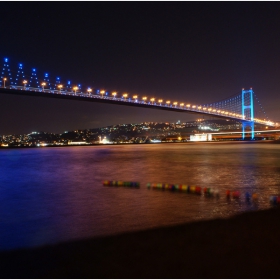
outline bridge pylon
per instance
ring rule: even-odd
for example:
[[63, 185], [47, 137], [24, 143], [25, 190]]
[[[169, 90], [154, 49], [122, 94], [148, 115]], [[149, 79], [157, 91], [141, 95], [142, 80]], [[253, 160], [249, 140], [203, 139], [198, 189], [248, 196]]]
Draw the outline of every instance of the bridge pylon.
[[244, 140], [245, 136], [245, 128], [248, 126], [252, 127], [251, 128], [251, 138], [253, 141], [254, 137], [254, 112], [253, 93], [254, 95], [252, 88], [248, 89], [250, 90], [245, 90], [243, 87], [242, 92], [242, 114], [244, 122], [243, 120], [242, 124], [242, 137]]

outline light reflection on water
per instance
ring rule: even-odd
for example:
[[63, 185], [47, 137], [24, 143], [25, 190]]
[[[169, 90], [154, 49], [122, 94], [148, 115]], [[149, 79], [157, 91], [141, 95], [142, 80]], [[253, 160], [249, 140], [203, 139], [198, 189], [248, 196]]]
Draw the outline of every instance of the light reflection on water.
[[[209, 219], [217, 217], [224, 218], [239, 212], [269, 208], [269, 195], [280, 193], [280, 145], [231, 143], [227, 144], [196, 144], [166, 144], [77, 147], [0, 150], [0, 224], [0, 249], [8, 249], [35, 246], [77, 239], [176, 224], [202, 219]], [[147, 182], [198, 185], [202, 187], [218, 187], [221, 195], [220, 199], [214, 199], [183, 193], [146, 189]], [[102, 187], [102, 180], [138, 181], [141, 185], [140, 189], [135, 189], [120, 187]], [[259, 202], [249, 204], [245, 202], [244, 196], [246, 191], [259, 193]], [[241, 200], [225, 200], [226, 189], [241, 191]]]

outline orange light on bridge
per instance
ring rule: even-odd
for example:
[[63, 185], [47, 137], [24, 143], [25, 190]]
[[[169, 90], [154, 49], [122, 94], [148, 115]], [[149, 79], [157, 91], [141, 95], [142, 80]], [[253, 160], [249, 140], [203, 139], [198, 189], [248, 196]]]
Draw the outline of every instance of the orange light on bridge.
[[92, 91], [92, 89], [90, 88], [87, 89], [88, 94], [90, 94]]
[[7, 78], [5, 76], [3, 79], [4, 85], [4, 89], [5, 87], [5, 83], [7, 80]]
[[155, 98], [151, 98], [150, 101], [153, 103], [155, 100]]
[[173, 102], [173, 104], [175, 107], [178, 103], [179, 102]]
[[60, 84], [57, 86], [57, 88], [58, 86], [60, 93], [63, 86]]
[[105, 90], [101, 90], [100, 93], [103, 98], [104, 93], [105, 95]]
[[163, 101], [164, 100], [160, 99], [157, 101], [161, 104]]
[[[192, 108], [196, 108], [198, 106], [194, 105], [193, 104]], [[188, 105], [187, 106], [188, 108]]]
[[25, 89], [26, 85], [28, 82], [27, 80], [26, 80], [23, 81], [24, 87]]
[[147, 97], [143, 97], [142, 100], [146, 101], [147, 99]]
[[203, 107], [203, 110], [207, 110], [207, 108], [205, 107]]
[[184, 105], [184, 103], [180, 103], [180, 107], [183, 107]]
[[190, 108], [192, 106], [189, 104], [187, 104], [186, 107]]
[[212, 108], [208, 108], [208, 111], [212, 111]]
[[76, 91], [78, 90], [78, 87], [76, 86], [74, 86], [73, 89], [76, 95]]
[[202, 107], [200, 106], [198, 106], [199, 111]]
[[114, 97], [115, 98], [117, 94], [117, 92], [112, 92], [112, 94]]
[[168, 100], [167, 102], [166, 100], [166, 104], [170, 105], [168, 104], [172, 103]]
[[126, 93], [123, 94], [124, 99], [126, 99], [128, 96], [128, 94]]
[[134, 94], [133, 99], [137, 100], [138, 96], [136, 94], [135, 96]]

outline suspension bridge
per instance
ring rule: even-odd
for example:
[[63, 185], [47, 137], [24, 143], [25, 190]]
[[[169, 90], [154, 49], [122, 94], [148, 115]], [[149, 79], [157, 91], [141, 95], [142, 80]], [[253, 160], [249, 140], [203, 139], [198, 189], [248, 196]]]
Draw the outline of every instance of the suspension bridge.
[[[44, 97], [94, 102], [108, 103], [113, 104], [172, 111], [177, 112], [182, 112], [203, 115], [237, 121], [242, 123], [242, 137], [245, 138], [245, 130], [248, 126], [251, 130], [251, 138], [254, 139], [254, 125], [259, 124], [271, 127], [280, 125], [270, 120], [269, 120], [259, 100], [254, 93], [252, 88], [248, 89], [242, 89], [241, 93], [223, 100], [209, 104], [196, 104], [167, 100], [159, 98], [143, 96], [141, 97], [135, 94], [131, 96], [127, 93], [110, 92], [98, 89], [94, 90], [90, 87], [83, 88], [80, 84], [72, 85], [71, 81], [66, 81], [62, 83], [59, 77], [50, 81], [49, 73], [45, 73], [43, 77], [39, 79], [35, 68], [32, 68], [29, 75], [25, 75], [23, 64], [19, 63], [16, 70], [10, 67], [9, 58], [4, 58], [1, 74], [0, 85], [0, 93], [5, 94], [11, 94], [24, 95], [38, 97]], [[263, 117], [256, 117], [255, 112], [255, 104], [258, 105]]]

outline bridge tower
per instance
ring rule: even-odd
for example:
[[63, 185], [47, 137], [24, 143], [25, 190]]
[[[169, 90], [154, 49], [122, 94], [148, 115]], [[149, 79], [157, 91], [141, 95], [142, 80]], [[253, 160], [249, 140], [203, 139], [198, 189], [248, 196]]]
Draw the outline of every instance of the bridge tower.
[[4, 58], [4, 62], [1, 74], [0, 85], [1, 87], [2, 85], [3, 79], [6, 78], [9, 80], [9, 84], [13, 85], [13, 81], [12, 79], [11, 72], [9, 64], [9, 60], [8, 58]]
[[23, 64], [21, 63], [18, 64], [18, 69], [15, 81], [15, 85], [20, 85], [18, 84], [22, 85], [22, 81], [26, 78], [25, 77], [23, 69]]
[[36, 69], [34, 68], [33, 67], [31, 77], [29, 81], [29, 85], [27, 86], [32, 87], [38, 87], [39, 89], [39, 84], [36, 72]]
[[51, 86], [50, 82], [49, 75], [48, 73], [45, 73], [44, 78], [44, 82], [46, 83], [46, 87], [50, 89], [52, 89]]
[[245, 136], [245, 128], [248, 126], [252, 127], [251, 128], [251, 138], [253, 141], [254, 137], [254, 112], [253, 95], [253, 91], [251, 87], [249, 90], [245, 90], [243, 87], [242, 92], [242, 114], [244, 122], [243, 120], [242, 124], [242, 137], [244, 140]]

